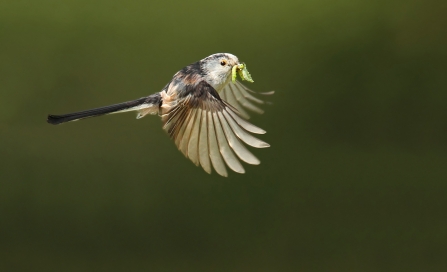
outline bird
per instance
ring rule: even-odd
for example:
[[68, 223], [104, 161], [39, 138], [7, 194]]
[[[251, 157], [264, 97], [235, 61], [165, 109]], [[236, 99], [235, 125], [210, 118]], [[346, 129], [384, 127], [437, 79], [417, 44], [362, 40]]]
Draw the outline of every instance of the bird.
[[[229, 176], [225, 164], [234, 172], [244, 174], [245, 170], [240, 160], [252, 165], [260, 165], [260, 160], [251, 153], [242, 142], [256, 148], [267, 148], [269, 144], [255, 137], [250, 133], [263, 135], [266, 131], [248, 122], [250, 116], [246, 110], [261, 114], [264, 112], [258, 105], [268, 103], [252, 94], [271, 95], [275, 91], [257, 93], [248, 88], [235, 78], [237, 69], [242, 80], [247, 79], [244, 75], [249, 75], [245, 65], [235, 55], [228, 53], [217, 53], [186, 66], [177, 72], [161, 91], [145, 97], [117, 104], [61, 115], [48, 115], [47, 122], [54, 125], [104, 115], [133, 111], [137, 112], [137, 120], [147, 115], [160, 115], [162, 122], [163, 128], [174, 142], [179, 150], [197, 166], [201, 166], [210, 175], [213, 167], [217, 174], [225, 177]], [[250, 75], [248, 80], [252, 82]]]

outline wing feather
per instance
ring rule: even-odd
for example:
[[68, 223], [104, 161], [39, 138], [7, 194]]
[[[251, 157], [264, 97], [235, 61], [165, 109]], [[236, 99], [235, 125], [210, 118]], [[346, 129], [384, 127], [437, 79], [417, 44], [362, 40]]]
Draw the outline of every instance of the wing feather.
[[261, 114], [265, 112], [254, 103], [262, 105], [268, 103], [263, 100], [256, 97], [252, 94], [263, 95], [270, 95], [274, 94], [274, 91], [262, 93], [258, 93], [251, 90], [244, 85], [238, 81], [233, 82], [229, 82], [223, 89], [220, 93], [221, 98], [236, 109], [236, 111], [239, 115], [245, 119], [249, 119], [250, 115], [244, 110], [246, 109], [256, 113]]
[[[248, 119], [250, 118], [250, 116], [237, 101], [237, 100], [232, 90], [233, 89], [231, 89], [228, 87], [225, 87], [224, 91], [225, 91], [229, 88], [229, 91], [226, 92], [226, 96], [228, 99], [228, 103], [232, 105], [243, 118]], [[230, 82], [229, 84], [231, 84]]]
[[239, 88], [237, 88], [235, 84], [228, 84], [230, 89], [231, 89], [233, 94], [234, 94], [236, 99], [241, 106], [247, 109], [259, 114], [263, 114], [264, 112], [264, 111], [250, 102], [244, 97]]
[[185, 121], [185, 120], [189, 115], [189, 110], [186, 108], [184, 108], [180, 114], [179, 117], [176, 122], [171, 129], [170, 134], [170, 135], [174, 140], [177, 146], [178, 146], [177, 136], [181, 131], [181, 129]]
[[202, 111], [199, 107], [196, 111], [196, 113], [194, 125], [192, 129], [190, 139], [188, 144], [187, 153], [187, 157], [189, 157], [197, 167], [199, 164], [199, 153], [198, 155], [199, 148], [198, 150], [200, 127], [201, 123]]
[[193, 129], [195, 118], [195, 114], [196, 116], [197, 109], [191, 109], [188, 118], [189, 119], [183, 126], [184, 128], [183, 135], [180, 140], [179, 147], [180, 151], [187, 157], [188, 157], [188, 146], [190, 138]]
[[242, 165], [237, 158], [233, 153], [228, 143], [218, 117], [217, 112], [212, 113], [214, 125], [218, 141], [220, 152], [222, 156], [229, 168], [238, 173], [245, 173], [245, 171]]
[[230, 114], [226, 111], [223, 112], [223, 113], [227, 121], [232, 129], [239, 138], [247, 144], [254, 147], [259, 148], [265, 148], [270, 146], [270, 145], [254, 137], [241, 128], [233, 119]]
[[265, 134], [266, 132], [266, 131], [252, 124], [241, 118], [236, 114], [234, 112], [232, 109], [227, 107], [226, 110], [233, 118], [238, 124], [246, 130], [253, 133], [258, 134]]
[[251, 164], [256, 165], [260, 164], [260, 161], [238, 140], [233, 131], [228, 124], [225, 118], [222, 113], [223, 112], [219, 112], [218, 114], [220, 122], [224, 130], [227, 139], [229, 144], [239, 158], [247, 163]]
[[171, 130], [172, 126], [176, 124], [176, 119], [177, 121], [180, 113], [183, 109], [179, 107], [178, 107], [168, 113], [162, 115], [162, 119], [164, 123], [163, 129], [169, 132]]
[[242, 82], [236, 81], [236, 84], [240, 86], [247, 91], [251, 93], [253, 93], [259, 95], [272, 95], [276, 92], [275, 91], [263, 92], [256, 92], [250, 89], [241, 83]]
[[208, 173], [211, 173], [211, 167], [209, 155], [208, 140], [208, 132], [207, 115], [206, 111], [202, 111], [202, 117], [200, 129], [199, 140], [198, 144], [199, 146], [199, 158], [200, 164], [204, 170]]
[[227, 171], [219, 151], [219, 147], [217, 142], [215, 130], [215, 126], [213, 120], [212, 114], [209, 110], [207, 113], [208, 135], [209, 154], [211, 162], [213, 166], [217, 173], [223, 176], [228, 176]]
[[260, 104], [264, 104], [266, 103], [262, 100], [258, 98], [257, 98], [248, 92], [246, 91], [246, 87], [238, 81], [236, 81], [236, 83], [234, 85], [243, 96], [249, 100], [250, 100], [253, 102]]

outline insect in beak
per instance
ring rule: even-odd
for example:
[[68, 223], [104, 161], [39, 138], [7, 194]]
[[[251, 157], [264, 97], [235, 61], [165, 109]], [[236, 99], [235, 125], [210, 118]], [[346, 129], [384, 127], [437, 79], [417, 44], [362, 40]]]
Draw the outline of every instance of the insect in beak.
[[232, 69], [232, 81], [235, 82], [237, 76], [236, 72], [238, 73], [242, 80], [245, 80], [250, 82], [254, 82], [246, 67], [245, 63], [241, 63], [241, 64], [234, 65]]

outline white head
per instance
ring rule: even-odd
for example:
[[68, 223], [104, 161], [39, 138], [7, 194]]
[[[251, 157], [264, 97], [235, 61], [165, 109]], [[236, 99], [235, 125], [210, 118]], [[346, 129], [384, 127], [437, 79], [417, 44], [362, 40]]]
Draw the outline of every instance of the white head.
[[204, 73], [205, 80], [219, 92], [221, 90], [230, 82], [231, 78], [232, 70], [233, 66], [238, 65], [239, 61], [237, 57], [229, 53], [219, 53], [208, 56], [200, 61], [201, 68]]

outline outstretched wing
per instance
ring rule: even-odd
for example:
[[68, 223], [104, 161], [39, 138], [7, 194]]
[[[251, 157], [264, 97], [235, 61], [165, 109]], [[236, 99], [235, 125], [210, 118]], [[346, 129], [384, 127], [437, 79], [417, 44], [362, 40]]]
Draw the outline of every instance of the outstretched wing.
[[274, 91], [262, 93], [258, 93], [251, 90], [238, 81], [230, 82], [220, 93], [221, 98], [237, 109], [242, 117], [249, 120], [250, 116], [247, 112], [246, 109], [259, 114], [262, 114], [264, 111], [256, 105], [261, 105], [266, 103], [266, 102], [254, 96], [253, 94], [266, 95], [270, 95], [274, 94]]
[[180, 151], [196, 165], [201, 165], [206, 172], [211, 173], [211, 165], [219, 175], [228, 176], [225, 164], [234, 171], [240, 173], [244, 173], [245, 171], [239, 159], [249, 164], [257, 165], [261, 162], [241, 143], [241, 141], [251, 146], [259, 148], [270, 147], [268, 144], [252, 136], [249, 132], [263, 135], [265, 131], [249, 123], [239, 116], [236, 110], [228, 103], [222, 99], [214, 88], [205, 81], [201, 81], [189, 94], [182, 98], [172, 97], [163, 92], [162, 96], [163, 100], [162, 113], [163, 128], [175, 142]]

